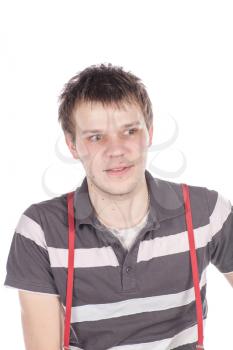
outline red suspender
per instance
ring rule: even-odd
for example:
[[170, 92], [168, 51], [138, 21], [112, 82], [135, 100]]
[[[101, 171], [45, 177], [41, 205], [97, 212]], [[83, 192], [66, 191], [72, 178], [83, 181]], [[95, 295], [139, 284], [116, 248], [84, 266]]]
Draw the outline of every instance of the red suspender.
[[191, 209], [189, 193], [189, 190], [187, 184], [182, 184], [183, 195], [184, 199], [185, 207], [186, 223], [187, 223], [190, 253], [192, 267], [192, 271], [194, 287], [196, 302], [196, 312], [198, 324], [198, 344], [196, 345], [196, 349], [204, 349], [203, 342], [203, 327], [202, 304], [200, 291], [199, 284], [199, 277], [197, 261], [195, 245], [193, 229]]
[[[198, 325], [198, 344], [196, 345], [196, 349], [204, 349], [203, 342], [203, 325], [202, 304], [200, 291], [199, 284], [199, 277], [197, 261], [195, 245], [193, 229], [191, 209], [189, 191], [187, 184], [181, 184], [182, 188], [185, 206], [185, 214], [188, 233], [190, 252], [193, 279], [196, 302], [196, 310]], [[68, 274], [67, 281], [66, 304], [65, 322], [64, 331], [64, 350], [70, 350], [69, 344], [70, 332], [71, 306], [72, 307], [73, 282], [74, 262], [74, 252], [75, 230], [74, 211], [73, 200], [74, 196], [74, 192], [67, 193], [68, 219], [69, 240], [68, 263]]]
[[68, 217], [69, 238], [68, 265], [67, 287], [66, 298], [66, 311], [65, 315], [64, 334], [64, 350], [69, 350], [70, 327], [71, 311], [72, 305], [73, 283], [74, 261], [74, 250], [75, 232], [74, 209], [73, 199], [74, 197], [74, 192], [71, 192], [67, 194]]

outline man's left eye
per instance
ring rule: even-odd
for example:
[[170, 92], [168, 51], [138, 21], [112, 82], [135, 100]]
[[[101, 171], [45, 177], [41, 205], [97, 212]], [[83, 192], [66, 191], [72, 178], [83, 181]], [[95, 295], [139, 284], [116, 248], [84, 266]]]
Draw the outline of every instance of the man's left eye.
[[[139, 130], [137, 128], [132, 128], [127, 130], [128, 132], [130, 132], [130, 134], [133, 134], [138, 131], [137, 130]], [[132, 133], [131, 133], [132, 132]]]

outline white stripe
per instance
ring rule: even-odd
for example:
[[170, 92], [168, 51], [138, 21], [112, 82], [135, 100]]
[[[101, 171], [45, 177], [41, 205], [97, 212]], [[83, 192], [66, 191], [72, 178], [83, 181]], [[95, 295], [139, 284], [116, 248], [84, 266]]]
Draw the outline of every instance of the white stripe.
[[[85, 249], [80, 248], [75, 249], [74, 254], [75, 254], [74, 259], [74, 267], [89, 267], [112, 266], [118, 266], [119, 263], [115, 254], [111, 246], [106, 247], [96, 248], [89, 248]], [[49, 256], [50, 256], [51, 267], [68, 267], [68, 249], [64, 249], [58, 248], [48, 247]]]
[[[111, 319], [115, 317], [120, 317], [129, 315], [133, 315], [138, 313], [158, 311], [164, 310], [168, 310], [175, 307], [180, 307], [188, 304], [195, 300], [194, 286], [190, 289], [177, 293], [155, 296], [150, 297], [138, 298], [129, 299], [118, 302], [107, 303], [101, 304], [89, 304], [80, 306], [76, 306], [72, 307], [71, 316], [71, 323], [78, 322], [92, 321], [96, 321], [106, 319]], [[200, 290], [206, 283], [206, 267], [202, 274], [200, 284]], [[65, 310], [65, 306], [63, 305], [63, 306]]]
[[40, 225], [36, 222], [27, 216], [23, 214], [22, 214], [15, 229], [15, 231], [19, 234], [23, 235], [23, 236], [32, 240], [38, 245], [46, 249], [47, 249], [44, 233]]
[[[156, 237], [151, 240], [146, 240], [141, 242], [139, 248], [138, 253], [137, 262], [143, 261], [147, 261], [153, 258], [158, 257], [189, 251], [189, 243], [187, 230], [180, 233], [175, 234], [167, 236], [160, 237]], [[211, 238], [209, 232], [209, 225], [205, 225], [193, 230], [194, 232], [195, 245], [196, 249], [207, 245]]]
[[[110, 350], [160, 350], [169, 349], [171, 350], [175, 348], [183, 345], [187, 345], [198, 341], [197, 323], [195, 325], [184, 330], [177, 334], [172, 338], [169, 338], [157, 341], [137, 344], [115, 346], [107, 349]], [[70, 346], [70, 350], [82, 350], [82, 349], [78, 347]], [[206, 323], [206, 319], [203, 319], [203, 332], [205, 329]]]
[[[153, 239], [140, 242], [137, 259], [137, 262], [144, 261], [148, 261], [156, 257], [163, 256], [189, 251], [189, 244], [187, 231], [163, 237], [156, 237]], [[78, 268], [108, 266], [119, 266], [119, 263], [115, 254], [111, 246], [96, 248], [88, 248], [84, 249], [80, 248], [75, 248], [74, 267]], [[68, 249], [48, 247], [49, 255], [52, 267], [68, 267]], [[196, 248], [205, 247], [211, 239], [209, 225], [205, 225], [193, 230], [194, 232], [195, 244]]]
[[230, 200], [226, 198], [220, 193], [218, 191], [218, 197], [216, 202], [215, 207], [210, 217], [210, 225], [211, 229], [212, 237], [221, 230], [222, 227], [231, 212], [232, 208], [232, 206]]
[[[197, 325], [195, 324], [194, 326], [190, 327], [179, 333], [172, 338], [169, 338], [157, 341], [137, 344], [124, 345], [116, 346], [110, 348], [107, 350], [162, 350], [167, 349], [171, 350], [179, 346], [186, 345], [196, 342], [198, 340]], [[203, 323], [203, 327], [205, 330], [206, 320], [204, 318]]]
[[[153, 258], [163, 256], [189, 251], [188, 233], [185, 231], [180, 233], [168, 236], [160, 237], [156, 237], [153, 239], [141, 242], [139, 248], [138, 253], [137, 262], [144, 261], [148, 261]], [[119, 263], [115, 254], [111, 246], [96, 248], [88, 248], [84, 249], [80, 248], [75, 248], [74, 267], [78, 268], [108, 266], [119, 266]], [[68, 267], [68, 249], [48, 247], [49, 256], [52, 267]], [[209, 225], [207, 225], [194, 229], [195, 244], [196, 248], [204, 247], [211, 239], [209, 232]]]

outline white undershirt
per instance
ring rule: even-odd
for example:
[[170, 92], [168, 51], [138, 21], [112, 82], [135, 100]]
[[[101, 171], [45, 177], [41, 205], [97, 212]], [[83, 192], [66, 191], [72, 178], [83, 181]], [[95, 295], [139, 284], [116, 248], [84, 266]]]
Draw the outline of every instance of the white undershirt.
[[147, 221], [148, 213], [147, 211], [147, 213], [142, 219], [136, 226], [125, 229], [123, 229], [109, 228], [109, 229], [120, 241], [124, 247], [128, 250], [130, 249], [136, 238], [139, 232], [145, 225]]

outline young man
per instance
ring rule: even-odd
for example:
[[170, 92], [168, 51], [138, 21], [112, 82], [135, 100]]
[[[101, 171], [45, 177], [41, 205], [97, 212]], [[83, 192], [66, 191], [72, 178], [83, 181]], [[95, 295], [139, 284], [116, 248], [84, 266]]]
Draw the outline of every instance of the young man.
[[[181, 184], [156, 178], [146, 169], [147, 153], [153, 138], [153, 116], [151, 103], [143, 83], [133, 74], [115, 66], [102, 64], [87, 68], [72, 78], [65, 86], [60, 96], [59, 117], [68, 147], [73, 157], [82, 162], [86, 175], [80, 187], [76, 188], [74, 196], [75, 233], [74, 285], [72, 303], [70, 345], [72, 349], [98, 350], [111, 349], [183, 350], [196, 349], [197, 339], [197, 328], [196, 309], [184, 206]], [[66, 300], [68, 241], [67, 196], [63, 195], [33, 204], [26, 209], [20, 218], [14, 234], [8, 258], [5, 285], [19, 289], [19, 293], [26, 350], [60, 350], [63, 343], [64, 308]], [[233, 284], [233, 212], [231, 202], [215, 190], [191, 185], [189, 187], [204, 320], [207, 316], [206, 283], [206, 268], [211, 261]]]

